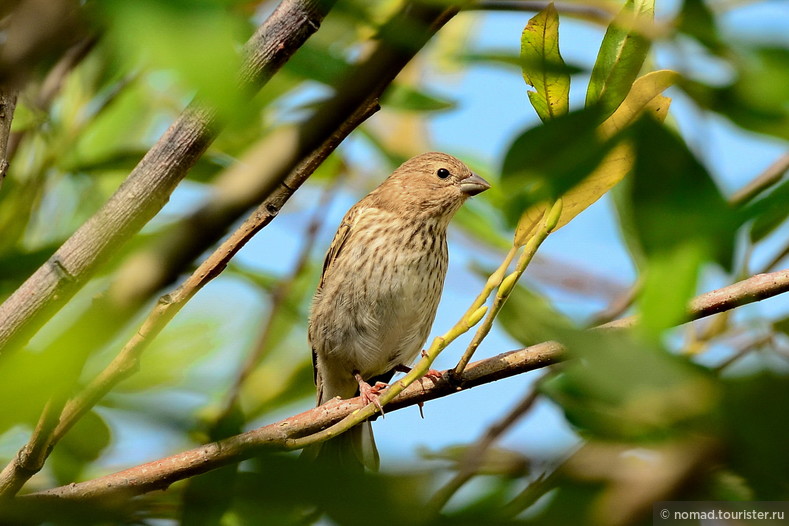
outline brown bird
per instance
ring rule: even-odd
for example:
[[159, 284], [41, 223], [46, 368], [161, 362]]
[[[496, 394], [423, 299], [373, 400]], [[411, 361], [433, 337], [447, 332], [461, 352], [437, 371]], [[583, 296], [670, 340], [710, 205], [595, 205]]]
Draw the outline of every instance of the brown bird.
[[[447, 154], [432, 152], [414, 157], [402, 164], [380, 185], [347, 212], [328, 250], [321, 279], [313, 299], [307, 335], [312, 349], [318, 406], [335, 397], [350, 398], [360, 393], [369, 401], [377, 402], [378, 382], [387, 382], [397, 370], [405, 370], [421, 351], [434, 320], [448, 265], [446, 233], [450, 220], [468, 197], [486, 190], [491, 186], [459, 160]], [[336, 438], [308, 449], [305, 454], [347, 470], [378, 469], [379, 460], [369, 420]]]

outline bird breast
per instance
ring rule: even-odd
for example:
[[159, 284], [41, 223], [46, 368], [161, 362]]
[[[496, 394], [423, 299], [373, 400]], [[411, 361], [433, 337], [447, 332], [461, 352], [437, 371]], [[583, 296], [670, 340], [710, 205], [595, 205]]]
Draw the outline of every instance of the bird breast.
[[441, 294], [448, 261], [446, 242], [446, 225], [438, 220], [425, 222], [405, 219], [392, 212], [371, 208], [360, 211], [340, 252], [328, 271], [323, 287], [316, 296], [313, 306], [311, 332], [321, 336], [312, 339], [319, 354], [330, 355], [332, 360], [342, 362], [348, 371], [357, 370], [366, 378], [385, 373], [397, 364], [409, 364], [420, 351], [429, 334]]

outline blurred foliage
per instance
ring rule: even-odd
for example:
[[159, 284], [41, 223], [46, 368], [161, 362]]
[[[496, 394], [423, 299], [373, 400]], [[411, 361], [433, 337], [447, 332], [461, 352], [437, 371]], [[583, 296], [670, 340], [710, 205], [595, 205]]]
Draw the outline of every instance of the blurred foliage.
[[[566, 345], [569, 359], [540, 391], [580, 439], [577, 449], [530, 459], [525, 447], [491, 448], [478, 478], [454, 496], [439, 515], [429, 499], [456, 468], [469, 443], [425, 455], [424, 464], [354, 480], [299, 462], [294, 454], [265, 455], [129, 501], [0, 505], [0, 523], [263, 524], [367, 524], [373, 519], [408, 524], [651, 524], [651, 503], [660, 500], [789, 500], [789, 450], [785, 446], [789, 397], [789, 318], [766, 309], [716, 318], [715, 330], [701, 331], [691, 346], [673, 326], [684, 320], [686, 300], [705, 289], [711, 274], [724, 284], [763, 270], [750, 254], [763, 249], [786, 253], [789, 181], [779, 176], [746, 202], [732, 205], [717, 169], [702, 156], [704, 137], [686, 137], [668, 112], [670, 97], [685, 97], [694, 109], [784, 146], [789, 136], [789, 51], [783, 42], [732, 35], [720, 21], [738, 14], [736, 6], [684, 0], [676, 12], [662, 13], [662, 1], [614, 0], [598, 4], [611, 11], [612, 21], [588, 47], [599, 49], [593, 63], [565, 62], [559, 46], [574, 9], [549, 5], [530, 20], [509, 50], [479, 49], [477, 11], [464, 13], [446, 27], [385, 93], [380, 114], [354, 134], [354, 147], [341, 147], [294, 197], [270, 229], [280, 228], [277, 237], [258, 236], [271, 261], [235, 261], [173, 321], [145, 352], [139, 371], [121, 384], [63, 438], [26, 491], [93, 478], [139, 458], [139, 450], [163, 455], [238, 432], [310, 406], [314, 395], [305, 321], [335, 212], [313, 226], [304, 221], [339, 174], [346, 175], [337, 192], [344, 207], [372, 188], [389, 169], [417, 152], [433, 149], [428, 118], [463, 106], [451, 89], [437, 90], [429, 75], [440, 71], [458, 75], [477, 65], [501, 68], [525, 80], [522, 113], [532, 121], [514, 135], [502, 159], [474, 158], [474, 152], [455, 152], [495, 186], [463, 207], [453, 224], [471, 248], [473, 263], [484, 269], [513, 245], [523, 246], [546, 208], [559, 197], [564, 201], [561, 228], [613, 188], [618, 225], [642, 283], [633, 308], [643, 323], [629, 331], [582, 330], [589, 313], [542, 283], [517, 284], [498, 318], [500, 328], [523, 346], [553, 339]], [[214, 194], [225, 172], [260, 138], [309, 114], [346, 76], [402, 1], [341, 0], [319, 29], [260, 93], [249, 99], [235, 89], [245, 41], [277, 3], [242, 0], [84, 0], [62, 27], [85, 41], [59, 40], [11, 78], [25, 78], [12, 124], [8, 173], [0, 187], [0, 299], [8, 296], [107, 199], [192, 98], [219, 110], [226, 127], [172, 198], [170, 205], [38, 334], [25, 351], [0, 359], [0, 460], [11, 461], [53, 393], [76, 393], [108, 364], [144, 318], [144, 311], [125, 319], [111, 343], [92, 350], [90, 330], [65, 344], [59, 337], [107, 288], [126, 259], [158, 240]], [[665, 58], [654, 49], [688, 54], [710, 68], [683, 67], [685, 56]], [[18, 0], [0, 9], [3, 31], [11, 11], [34, 0]], [[304, 250], [305, 260], [284, 262], [281, 254]], [[30, 37], [47, 37], [46, 27], [29, 26]], [[259, 355], [233, 393], [251, 353]], [[478, 97], [496, 97], [494, 86]], [[0, 52], [0, 74], [8, 67]], [[70, 55], [81, 44], [84, 55]]]

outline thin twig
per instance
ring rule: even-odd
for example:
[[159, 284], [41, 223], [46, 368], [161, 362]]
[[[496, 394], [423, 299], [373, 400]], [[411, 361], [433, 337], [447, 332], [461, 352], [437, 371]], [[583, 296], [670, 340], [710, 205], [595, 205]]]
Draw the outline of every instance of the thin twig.
[[741, 189], [737, 191], [730, 197], [729, 202], [736, 206], [741, 205], [745, 203], [765, 190], [780, 181], [784, 175], [789, 169], [789, 152], [782, 155], [758, 176]]
[[714, 368], [715, 372], [720, 373], [737, 361], [749, 353], [774, 341], [774, 335], [771, 332], [746, 342], [738, 347], [733, 354]]
[[[537, 250], [556, 226], [560, 217], [562, 209], [562, 202], [560, 198], [551, 208], [546, 208], [542, 224], [524, 246], [514, 272], [503, 279], [498, 285], [499, 289], [495, 297], [492, 307], [479, 327], [464, 353], [451, 374], [455, 377], [459, 377], [482, 341], [489, 333], [496, 317], [505, 303], [518, 281], [535, 255]], [[505, 258], [505, 263], [509, 266], [509, 260]]]
[[[334, 400], [296, 416], [232, 437], [96, 479], [51, 489], [18, 498], [23, 499], [46, 498], [82, 500], [122, 495], [136, 495], [164, 488], [177, 481], [249, 458], [265, 450], [296, 449], [325, 438], [318, 431], [368, 408], [359, 397], [348, 400]], [[386, 406], [389, 412], [453, 394], [459, 391], [545, 367], [557, 363], [565, 358], [565, 348], [557, 342], [546, 342], [526, 348], [515, 350], [469, 364], [462, 376], [460, 385], [449, 381], [449, 370], [431, 384], [411, 384]], [[702, 318], [718, 312], [778, 295], [789, 291], [789, 269], [766, 275], [755, 276], [727, 287], [703, 294], [691, 301], [688, 314], [690, 320]], [[632, 317], [622, 326], [631, 326], [634, 320]], [[296, 443], [296, 437], [308, 438]]]

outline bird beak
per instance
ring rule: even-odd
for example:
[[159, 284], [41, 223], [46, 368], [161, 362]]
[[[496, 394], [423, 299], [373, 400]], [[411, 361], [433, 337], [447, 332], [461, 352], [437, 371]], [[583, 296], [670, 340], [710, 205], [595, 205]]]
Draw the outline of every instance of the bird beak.
[[471, 175], [462, 180], [460, 184], [460, 188], [463, 193], [469, 196], [474, 196], [490, 188], [490, 184], [480, 176], [472, 172]]

